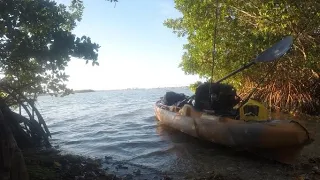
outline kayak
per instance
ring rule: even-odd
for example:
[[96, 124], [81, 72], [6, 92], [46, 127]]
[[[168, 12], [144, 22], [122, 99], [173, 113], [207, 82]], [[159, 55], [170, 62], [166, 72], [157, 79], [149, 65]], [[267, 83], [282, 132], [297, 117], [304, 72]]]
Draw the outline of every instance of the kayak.
[[300, 122], [291, 120], [254, 120], [242, 120], [224, 116], [215, 115], [211, 113], [196, 111], [192, 105], [186, 104], [182, 107], [164, 105], [161, 100], [155, 103], [154, 109], [156, 118], [160, 123], [178, 130], [191, 136], [240, 150], [247, 150], [283, 163], [292, 164], [299, 155], [304, 146], [311, 143], [313, 140], [310, 136], [309, 131]]
[[253, 60], [249, 63], [232, 72], [219, 80], [202, 83], [197, 87], [193, 96], [189, 97], [181, 93], [168, 92], [155, 103], [155, 114], [157, 119], [162, 123], [189, 135], [215, 143], [241, 150], [247, 150], [278, 161], [289, 164], [293, 163], [304, 147], [314, 141], [309, 132], [301, 122], [290, 120], [284, 120], [270, 119], [268, 115], [268, 110], [264, 104], [250, 98], [257, 88], [255, 88], [248, 94], [246, 98], [242, 99], [237, 95], [236, 90], [232, 85], [221, 83], [222, 81], [251, 66], [257, 63], [271, 62], [281, 57], [289, 50], [293, 43], [293, 36], [288, 36], [261, 53]]

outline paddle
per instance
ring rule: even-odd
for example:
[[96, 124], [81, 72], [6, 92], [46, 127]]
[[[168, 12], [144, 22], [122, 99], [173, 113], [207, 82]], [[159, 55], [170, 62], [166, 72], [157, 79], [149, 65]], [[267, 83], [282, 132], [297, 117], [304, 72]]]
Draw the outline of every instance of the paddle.
[[259, 55], [253, 60], [249, 63], [238, 69], [232, 72], [226, 76], [217, 81], [216, 83], [219, 83], [237, 73], [257, 63], [262, 62], [270, 62], [275, 60], [281, 57], [289, 50], [293, 43], [293, 37], [291, 36], [287, 36], [278, 42], [268, 49], [263, 52]]

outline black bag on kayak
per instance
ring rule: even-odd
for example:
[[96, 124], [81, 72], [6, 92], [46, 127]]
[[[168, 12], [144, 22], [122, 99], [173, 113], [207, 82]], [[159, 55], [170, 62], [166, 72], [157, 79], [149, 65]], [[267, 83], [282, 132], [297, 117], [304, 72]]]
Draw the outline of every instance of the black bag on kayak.
[[[203, 83], [197, 87], [195, 95], [195, 108], [198, 110], [203, 110], [203, 109], [219, 111], [230, 111], [240, 100], [237, 95], [236, 91], [233, 86], [227, 84], [207, 83]], [[210, 95], [209, 89], [211, 84], [211, 92], [212, 94]], [[210, 101], [210, 97], [212, 98]]]
[[169, 106], [173, 105], [178, 102], [183, 100], [186, 99], [187, 96], [185, 94], [181, 93], [177, 93], [170, 91], [168, 92], [166, 92], [165, 96], [164, 94], [163, 100], [162, 98], [164, 104]]

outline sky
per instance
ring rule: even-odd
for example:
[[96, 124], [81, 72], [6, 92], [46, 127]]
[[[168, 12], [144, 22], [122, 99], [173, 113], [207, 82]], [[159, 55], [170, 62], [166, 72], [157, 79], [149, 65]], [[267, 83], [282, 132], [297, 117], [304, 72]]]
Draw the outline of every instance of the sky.
[[[183, 53], [183, 44], [187, 43], [186, 38], [179, 38], [168, 28], [163, 25], [164, 20], [183, 16], [175, 9], [173, 0], [120, 0], [116, 4], [103, 0], [83, 0], [85, 7], [82, 20], [73, 32], [78, 36], [86, 35], [90, 37], [92, 41], [100, 45], [98, 60], [100, 66], [96, 66], [86, 65], [84, 60], [78, 59], [72, 59], [66, 69], [66, 73], [70, 75], [68, 86], [76, 90], [81, 89], [105, 90], [112, 89], [139, 88], [174, 87], [181, 86], [186, 86], [199, 80], [198, 76], [185, 75], [181, 68], [178, 67]], [[70, 0], [55, 0], [60, 3], [70, 4]]]

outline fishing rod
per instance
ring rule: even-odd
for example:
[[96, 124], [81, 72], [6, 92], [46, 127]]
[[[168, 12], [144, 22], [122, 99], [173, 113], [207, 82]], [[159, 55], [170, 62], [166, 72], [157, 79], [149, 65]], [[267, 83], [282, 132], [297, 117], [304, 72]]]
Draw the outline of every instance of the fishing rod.
[[216, 0], [216, 5], [215, 20], [216, 20], [214, 29], [213, 42], [212, 59], [212, 65], [211, 74], [209, 90], [209, 95], [210, 105], [212, 102], [212, 86], [211, 86], [213, 82], [213, 78], [214, 64], [215, 57], [217, 53], [216, 48], [216, 44], [217, 28], [218, 23], [219, 17], [218, 19], [219, 11], [219, 2], [220, 1]]

